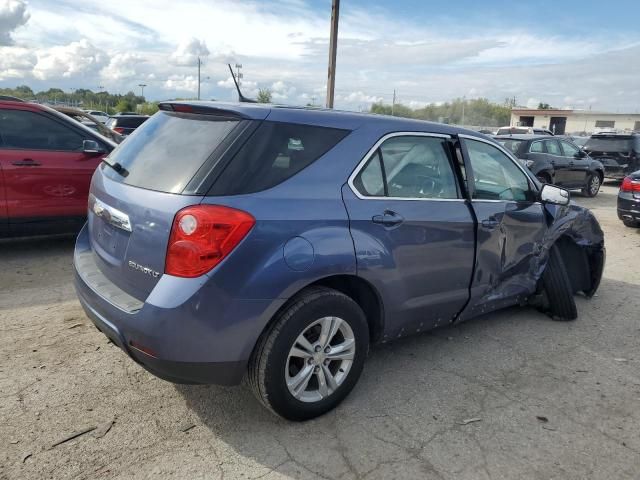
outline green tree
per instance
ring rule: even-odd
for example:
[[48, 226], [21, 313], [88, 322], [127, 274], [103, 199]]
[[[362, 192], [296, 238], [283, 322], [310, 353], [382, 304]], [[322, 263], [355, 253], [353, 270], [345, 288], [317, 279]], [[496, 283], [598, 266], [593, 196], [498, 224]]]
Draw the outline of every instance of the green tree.
[[549, 105], [551, 104], [540, 102], [537, 108], [543, 110], [547, 110], [553, 108]]
[[271, 103], [272, 99], [272, 92], [268, 89], [264, 89], [260, 88], [258, 93], [257, 100], [260, 103]]
[[129, 112], [134, 110], [134, 107], [131, 101], [125, 98], [121, 98], [117, 103], [114, 109], [118, 112]]

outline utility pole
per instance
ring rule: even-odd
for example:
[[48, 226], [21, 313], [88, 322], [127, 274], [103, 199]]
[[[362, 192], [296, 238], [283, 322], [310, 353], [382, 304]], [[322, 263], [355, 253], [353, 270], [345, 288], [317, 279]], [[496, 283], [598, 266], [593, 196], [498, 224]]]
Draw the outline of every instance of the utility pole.
[[465, 112], [466, 96], [463, 96], [462, 110], [462, 114], [461, 125], [464, 126], [465, 124]]
[[141, 97], [145, 98], [144, 97], [144, 88], [148, 85], [140, 83], [142, 84], [138, 84], [139, 87], [141, 87]]
[[393, 95], [392, 106], [391, 115], [394, 116], [395, 105], [396, 101], [396, 91], [394, 88]]
[[[241, 86], [243, 75], [241, 72], [242, 66], [242, 64], [236, 63], [235, 66], [236, 70], [236, 74], [235, 75], [238, 86], [239, 91]], [[240, 90], [238, 93], [238, 101], [240, 101]]]
[[200, 100], [201, 82], [201, 66], [202, 62], [200, 57], [198, 55], [197, 59], [198, 65], [198, 82], [197, 95], [197, 99]]
[[[104, 86], [100, 85], [98, 87], [99, 93], [102, 93], [103, 89], [104, 91]], [[102, 99], [100, 96], [100, 102], [98, 104], [101, 110], [103, 108], [102, 105]], [[106, 109], [106, 104], [105, 106]], [[104, 102], [106, 103], [106, 101]]]
[[326, 107], [329, 108], [333, 108], [334, 104], [335, 76], [336, 65], [337, 43], [339, 16], [339, 10], [340, 0], [332, 0], [331, 28], [330, 33], [329, 55], [328, 76], [327, 86]]

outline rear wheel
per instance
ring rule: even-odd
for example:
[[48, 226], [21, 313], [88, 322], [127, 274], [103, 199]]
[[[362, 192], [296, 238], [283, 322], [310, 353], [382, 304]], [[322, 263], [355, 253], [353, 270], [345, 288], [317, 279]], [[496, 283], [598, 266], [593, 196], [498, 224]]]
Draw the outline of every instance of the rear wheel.
[[574, 320], [577, 316], [577, 310], [573, 294], [573, 289], [558, 247], [554, 245], [550, 248], [549, 259], [541, 280], [542, 281], [543, 295], [545, 299], [543, 309], [552, 319], [562, 321]]
[[595, 197], [599, 191], [602, 182], [600, 177], [597, 173], [593, 173], [588, 175], [587, 180], [585, 185], [582, 189], [582, 193], [586, 196], [591, 197]]
[[292, 302], [278, 317], [273, 324], [260, 339], [251, 359], [248, 371], [248, 381], [255, 395], [268, 409], [285, 418], [298, 421], [310, 419], [323, 414], [337, 406], [349, 393], [355, 385], [362, 371], [369, 344], [369, 333], [366, 318], [359, 306], [348, 296], [329, 288], [317, 287], [306, 291]]

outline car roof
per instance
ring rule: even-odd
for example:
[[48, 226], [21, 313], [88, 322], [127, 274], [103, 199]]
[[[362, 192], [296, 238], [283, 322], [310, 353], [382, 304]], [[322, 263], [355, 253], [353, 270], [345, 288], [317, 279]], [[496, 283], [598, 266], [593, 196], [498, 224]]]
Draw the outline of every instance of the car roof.
[[268, 119], [274, 121], [288, 122], [353, 130], [357, 129], [365, 125], [370, 126], [375, 125], [378, 129], [390, 132], [421, 132], [448, 135], [463, 134], [486, 139], [491, 137], [474, 131], [455, 126], [415, 119], [368, 113], [361, 113], [321, 108], [252, 103], [240, 103], [209, 101], [168, 101], [160, 103], [161, 109], [167, 105], [188, 105], [202, 109], [234, 114], [247, 119], [259, 120]]
[[511, 135], [497, 135], [493, 136], [494, 139], [499, 140], [503, 140], [512, 139], [524, 141], [527, 140], [548, 139], [549, 140], [554, 138], [548, 135], [526, 134], [513, 134]]

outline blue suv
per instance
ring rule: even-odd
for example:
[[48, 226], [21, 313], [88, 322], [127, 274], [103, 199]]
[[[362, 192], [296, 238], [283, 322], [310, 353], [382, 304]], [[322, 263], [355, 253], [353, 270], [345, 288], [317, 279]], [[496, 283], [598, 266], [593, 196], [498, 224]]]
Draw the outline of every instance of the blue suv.
[[359, 377], [370, 345], [461, 321], [514, 304], [534, 305], [560, 321], [577, 317], [574, 292], [592, 296], [599, 285], [605, 258], [603, 234], [592, 213], [571, 203], [567, 191], [551, 185], [541, 185], [509, 152], [486, 136], [450, 126], [384, 116], [284, 107], [206, 102], [163, 102], [159, 111], [110, 154], [94, 174], [90, 191], [88, 220], [78, 237], [74, 255], [75, 283], [81, 304], [96, 326], [135, 361], [160, 378], [179, 383], [239, 384], [244, 377], [262, 403], [274, 412], [291, 420], [306, 420], [330, 410], [349, 394]]

